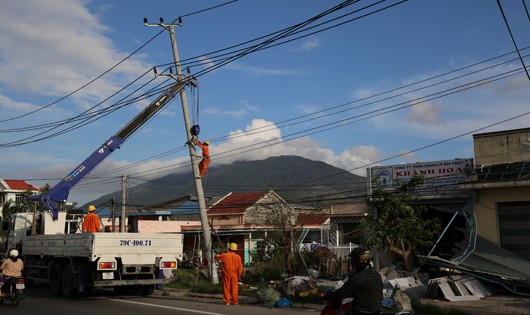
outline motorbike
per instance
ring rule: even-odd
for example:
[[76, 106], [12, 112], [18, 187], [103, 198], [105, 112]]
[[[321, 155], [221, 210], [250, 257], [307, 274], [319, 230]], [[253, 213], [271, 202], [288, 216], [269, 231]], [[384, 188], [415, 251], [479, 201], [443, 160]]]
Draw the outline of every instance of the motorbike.
[[[322, 310], [320, 314], [321, 315], [345, 315], [352, 314], [351, 311], [351, 306], [350, 302], [346, 302], [348, 303], [343, 303], [339, 306], [330, 304], [330, 303], [326, 304]], [[408, 312], [395, 310], [395, 309], [383, 307], [383, 308], [380, 314], [383, 315], [404, 315], [411, 314]]]
[[8, 277], [5, 282], [0, 288], [2, 295], [0, 298], [0, 304], [2, 304], [6, 299], [10, 301], [12, 306], [18, 306], [23, 296], [23, 292], [25, 288], [25, 281], [23, 277]]
[[[342, 300], [342, 302], [333, 302], [327, 299], [325, 294], [324, 297], [326, 304], [319, 315], [348, 315], [352, 314], [351, 309], [351, 303], [353, 299], [349, 298]], [[382, 305], [381, 315], [407, 315], [411, 313], [406, 311], [401, 311], [395, 308]], [[328, 292], [335, 291], [332, 290]]]

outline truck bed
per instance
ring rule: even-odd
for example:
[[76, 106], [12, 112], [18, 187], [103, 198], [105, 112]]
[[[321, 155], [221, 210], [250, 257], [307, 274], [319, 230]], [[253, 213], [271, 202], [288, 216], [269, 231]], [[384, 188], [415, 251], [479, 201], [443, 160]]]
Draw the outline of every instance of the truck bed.
[[23, 239], [22, 246], [22, 251], [23, 255], [51, 256], [58, 257], [86, 257], [91, 261], [95, 261], [99, 258], [108, 258], [110, 257], [121, 258], [124, 263], [131, 264], [151, 264], [155, 261], [153, 257], [161, 257], [182, 260], [182, 234], [156, 233], [78, 233], [74, 234], [57, 234], [47, 235], [27, 236]]

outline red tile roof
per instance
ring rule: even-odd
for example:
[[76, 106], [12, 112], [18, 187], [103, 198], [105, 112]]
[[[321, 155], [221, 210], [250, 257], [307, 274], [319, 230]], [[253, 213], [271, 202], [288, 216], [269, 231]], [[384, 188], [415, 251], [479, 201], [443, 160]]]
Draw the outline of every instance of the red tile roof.
[[32, 190], [33, 191], [38, 191], [39, 189], [28, 183], [23, 180], [12, 180], [4, 179], [4, 181], [8, 186], [11, 190], [20, 190], [24, 191], [28, 189]]
[[269, 192], [232, 192], [216, 203], [217, 204], [212, 205], [208, 211], [208, 214], [216, 214], [214, 215], [223, 214], [241, 214], [245, 212], [247, 208], [252, 206], [260, 199], [265, 196]]

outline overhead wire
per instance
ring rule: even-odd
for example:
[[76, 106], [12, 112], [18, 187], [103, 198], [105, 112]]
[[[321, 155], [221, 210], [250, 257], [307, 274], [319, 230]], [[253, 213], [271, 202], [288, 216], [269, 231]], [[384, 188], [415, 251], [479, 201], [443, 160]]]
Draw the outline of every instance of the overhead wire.
[[[132, 52], [122, 59], [117, 63], [108, 69], [85, 84], [64, 96], [52, 102], [33, 111], [17, 116], [6, 119], [0, 120], [0, 122], [6, 122], [14, 120], [25, 117], [43, 110], [56, 104], [68, 98], [89, 86], [109, 73], [115, 69], [123, 63], [141, 50], [153, 41], [165, 31], [161, 30], [154, 35], [144, 43], [137, 48]], [[239, 1], [237, 0], [232, 0], [224, 3], [183, 15], [180, 17], [190, 16], [224, 6]]]
[[[511, 70], [503, 73], [478, 80], [462, 85], [427, 95], [414, 99], [388, 106], [361, 114], [349, 117], [336, 121], [307, 129], [297, 132], [285, 135], [283, 143], [313, 134], [340, 127], [348, 123], [352, 123], [392, 112], [398, 110], [417, 105], [423, 102], [429, 101], [466, 90], [485, 84], [512, 76], [517, 74], [517, 70]], [[270, 140], [253, 144], [244, 148], [235, 149], [219, 153], [215, 155], [217, 159], [224, 158], [267, 147], [273, 145], [280, 144], [277, 138]], [[164, 166], [133, 174], [136, 175], [149, 173], [154, 174], [170, 170], [175, 170], [189, 166], [189, 162], [180, 163], [181, 166], [175, 165]], [[435, 76], [432, 78], [438, 78], [441, 76]], [[488, 69], [491, 67], [487, 67], [483, 69]], [[428, 86], [436, 85], [435, 83]], [[395, 91], [395, 88], [390, 91]]]
[[[28, 137], [14, 141], [2, 144], [0, 144], [0, 148], [4, 147], [17, 146], [31, 143], [48, 139], [82, 127], [89, 123], [93, 121], [84, 121], [86, 122], [75, 127], [68, 128], [45, 137], [42, 136], [32, 141], [24, 141], [32, 138], [33, 137]], [[287, 34], [291, 31], [299, 28], [310, 23], [315, 20], [324, 16], [339, 9], [341, 9], [359, 0], [354, 1], [350, 0], [344, 2], [325, 12], [320, 14], [313, 18], [294, 26], [289, 28], [285, 31], [283, 33]], [[254, 47], [247, 48], [245, 54], [239, 54], [235, 57], [229, 59], [221, 64], [225, 64], [234, 60], [240, 58], [250, 52], [255, 51], [257, 46], [252, 46]], [[262, 47], [273, 41], [270, 39], [258, 45]], [[67, 120], [63, 124], [67, 122], [72, 122], [76, 121], [75, 118], [79, 118], [79, 115], [71, 119]], [[57, 127], [57, 124], [56, 127], [52, 127], [44, 133], [49, 132]], [[221, 65], [217, 64], [214, 68], [218, 68]], [[157, 36], [161, 33], [159, 33], [155, 36]], [[62, 127], [62, 124], [58, 125]], [[118, 93], [117, 91], [114, 95]]]
[[[291, 137], [283, 142], [292, 141], [319, 132], [323, 130], [314, 131], [326, 127], [325, 130], [336, 128], [343, 125], [348, 120], [354, 118], [360, 118], [349, 123], [351, 123], [389, 113], [398, 110], [417, 105], [421, 103], [456, 93], [488, 83], [514, 75], [509, 70], [504, 77], [494, 76], [489, 77], [490, 81], [479, 80], [468, 84], [467, 86], [456, 87], [452, 89], [427, 95], [432, 98], [425, 99], [425, 96], [415, 100], [404, 102], [369, 112], [370, 116], [362, 117], [357, 116], [344, 119], [342, 125], [334, 123], [325, 124], [317, 127], [310, 128], [300, 132], [290, 134], [285, 137]], [[478, 129], [426, 146], [381, 160], [352, 169], [340, 172], [334, 175], [340, 174], [344, 172], [350, 172], [383, 162], [437, 145], [492, 127], [509, 121], [523, 117], [530, 114], [530, 112], [522, 114], [482, 128]], [[237, 149], [230, 151], [217, 154], [218, 158], [226, 158], [232, 156], [239, 155], [243, 153], [253, 151], [280, 144], [276, 138], [251, 145], [241, 149]], [[135, 175], [150, 173], [152, 175], [159, 173], [162, 171], [175, 170], [182, 168], [189, 167], [189, 162], [185, 162], [176, 167], [172, 165], [165, 166], [133, 174]], [[324, 178], [318, 178], [314, 181], [322, 180]], [[368, 115], [366, 113], [359, 116]], [[306, 182], [301, 184], [308, 184]]]
[[52, 102], [33, 111], [17, 116], [6, 119], [0, 120], [0, 122], [6, 122], [14, 120], [25, 117], [38, 112], [56, 104], [66, 99], [82, 90], [101, 78], [116, 68], [150, 43], [158, 36], [164, 32], [160, 30], [160, 32], [156, 34], [143, 44], [131, 53], [125, 57], [116, 64], [110, 68], [94, 78], [85, 84], [64, 96]]
[[512, 32], [505, 14], [501, 4], [500, 1], [501, 0], [497, 0], [497, 3], [498, 5], [504, 20], [506, 26], [510, 35], [511, 39], [516, 50], [520, 60], [523, 66], [523, 69], [525, 69], [526, 74], [529, 81], [530, 81], [530, 75], [527, 69], [523, 59], [521, 55], [518, 47]]
[[[106, 101], [119, 93], [120, 92], [116, 92], [104, 100], [72, 118], [70, 118], [55, 125], [49, 126], [48, 129], [35, 135], [9, 142], [0, 144], [0, 148], [19, 146], [44, 140], [49, 139], [73, 130], [78, 129], [84, 126], [100, 119], [105, 116], [106, 116], [125, 105], [116, 107], [116, 104], [106, 108], [99, 112], [93, 113], [89, 112], [96, 107], [102, 104]], [[47, 135], [46, 134], [58, 128], [74, 121], [79, 123], [72, 126]], [[126, 86], [119, 90], [122, 91], [124, 90], [129, 86]], [[129, 94], [128, 96], [140, 89], [139, 88]], [[37, 139], [29, 140], [35, 137]], [[81, 123], [77, 122], [81, 120]], [[121, 99], [123, 102], [124, 98]], [[150, 80], [151, 82], [154, 78]]]

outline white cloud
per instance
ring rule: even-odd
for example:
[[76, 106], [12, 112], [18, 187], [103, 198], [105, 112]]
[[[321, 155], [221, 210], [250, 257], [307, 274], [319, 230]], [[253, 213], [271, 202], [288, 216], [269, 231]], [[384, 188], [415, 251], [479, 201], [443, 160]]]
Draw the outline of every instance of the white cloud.
[[38, 109], [41, 107], [25, 102], [18, 102], [8, 97], [9, 96], [0, 95], [0, 107], [2, 107], [9, 110], [20, 111], [33, 111]]
[[[0, 11], [0, 27], [4, 31], [0, 43], [0, 84], [4, 93], [10, 92], [17, 93], [19, 97], [30, 94], [53, 96], [63, 96], [74, 91], [122, 60], [127, 55], [119, 51], [105, 34], [111, 29], [101, 23], [96, 15], [91, 14], [84, 6], [87, 1], [77, 0], [44, 0], [40, 1], [19, 0], [4, 2]], [[133, 78], [144, 72], [145, 68], [138, 59], [131, 59], [119, 66], [111, 77], [106, 77], [83, 89], [81, 93], [75, 94], [74, 98], [85, 108], [119, 89], [122, 80]]]
[[315, 36], [311, 36], [297, 48], [293, 49], [294, 52], [304, 52], [309, 51], [321, 46], [320, 41], [320, 39]]
[[233, 62], [226, 65], [223, 69], [229, 70], [238, 71], [250, 74], [256, 76], [289, 76], [303, 74], [307, 72], [297, 70], [275, 69], [256, 67], [246, 66], [240, 63]]
[[253, 119], [250, 125], [247, 125], [245, 130], [237, 130], [230, 133], [228, 140], [224, 143], [217, 145], [211, 145], [212, 160], [216, 159], [216, 165], [223, 164], [229, 164], [239, 160], [260, 160], [271, 156], [290, 155], [296, 155], [313, 160], [321, 161], [346, 170], [350, 170], [357, 175], [365, 176], [365, 166], [370, 164], [376, 161], [382, 157], [382, 151], [372, 146], [358, 146], [344, 151], [337, 155], [330, 149], [322, 148], [321, 144], [307, 137], [303, 137], [293, 140], [287, 141], [282, 138], [281, 130], [272, 122], [261, 119]]
[[215, 115], [219, 116], [220, 115], [229, 116], [237, 118], [239, 118], [251, 113], [260, 111], [259, 110], [259, 108], [251, 104], [246, 100], [244, 100], [242, 105], [238, 108], [237, 109], [225, 110], [218, 107], [208, 107], [201, 111], [202, 114]]
[[206, 58], [201, 56], [199, 58], [206, 68], [211, 68], [215, 66], [217, 64], [210, 58]]
[[412, 106], [409, 111], [407, 115], [407, 119], [411, 122], [415, 122], [424, 125], [445, 125], [446, 121], [442, 118], [443, 106], [441, 103], [434, 104], [431, 102], [423, 102], [423, 103]]

